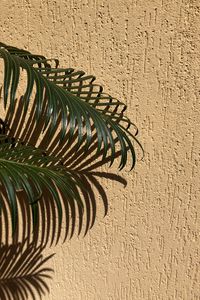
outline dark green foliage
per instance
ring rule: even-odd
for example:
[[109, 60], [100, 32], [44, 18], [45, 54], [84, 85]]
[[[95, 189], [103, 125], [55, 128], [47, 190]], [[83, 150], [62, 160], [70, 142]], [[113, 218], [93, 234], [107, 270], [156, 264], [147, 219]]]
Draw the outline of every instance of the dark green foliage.
[[[135, 155], [134, 142], [140, 145], [136, 138], [137, 129], [124, 114], [126, 106], [121, 102], [104, 93], [102, 87], [95, 84], [93, 76], [87, 76], [83, 71], [75, 71], [71, 68], [60, 68], [58, 60], [49, 60], [40, 55], [34, 55], [27, 51], [8, 46], [0, 42], [0, 57], [4, 63], [4, 77], [2, 91], [2, 100], [6, 114], [6, 118], [0, 122], [0, 208], [6, 220], [10, 212], [12, 219], [12, 231], [16, 239], [19, 221], [18, 215], [19, 207], [22, 211], [24, 226], [28, 226], [25, 232], [37, 232], [36, 236], [41, 228], [46, 228], [46, 233], [50, 234], [50, 229], [45, 224], [45, 217], [47, 222], [51, 219], [52, 225], [51, 235], [58, 240], [64, 216], [65, 221], [66, 239], [71, 222], [71, 237], [74, 231], [75, 221], [79, 220], [78, 231], [80, 234], [84, 216], [84, 206], [88, 211], [85, 216], [86, 226], [85, 233], [93, 225], [96, 210], [92, 185], [98, 190], [105, 204], [107, 200], [106, 196], [95, 177], [93, 169], [109, 162], [111, 166], [115, 159], [119, 158], [119, 170], [123, 169], [127, 163], [129, 153], [132, 160], [131, 168], [133, 168], [136, 160]], [[26, 84], [23, 94], [19, 96], [20, 77], [26, 73]], [[129, 129], [131, 125], [136, 133], [131, 133]], [[40, 239], [44, 240], [44, 232]], [[33, 225], [25, 224], [27, 221]]]

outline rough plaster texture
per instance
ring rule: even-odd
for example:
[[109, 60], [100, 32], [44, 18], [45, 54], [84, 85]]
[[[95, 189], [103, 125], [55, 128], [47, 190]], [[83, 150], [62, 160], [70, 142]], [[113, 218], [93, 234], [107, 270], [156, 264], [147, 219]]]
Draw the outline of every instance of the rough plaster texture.
[[126, 102], [128, 106], [128, 114], [140, 129], [140, 138], [145, 150], [145, 159], [137, 164], [134, 172], [123, 171], [122, 175], [127, 179], [128, 185], [125, 190], [119, 183], [105, 182], [110, 203], [109, 214], [103, 219], [100, 204], [97, 223], [85, 238], [77, 238], [48, 251], [57, 253], [49, 265], [55, 269], [54, 280], [50, 282], [50, 294], [43, 299], [57, 300], [104, 300], [175, 299], [194, 300], [200, 299], [200, 273], [199, 237], [200, 185], [199, 181], [200, 139], [199, 95], [200, 91], [200, 0], [68, 0], [63, 1], [33, 0], [25, 0], [9, 1], [1, 0], [0, 21], [0, 34], [3, 42], [26, 48], [34, 52], [53, 57], [59, 57], [63, 65], [80, 68], [97, 76], [98, 82], [106, 87], [106, 91]]

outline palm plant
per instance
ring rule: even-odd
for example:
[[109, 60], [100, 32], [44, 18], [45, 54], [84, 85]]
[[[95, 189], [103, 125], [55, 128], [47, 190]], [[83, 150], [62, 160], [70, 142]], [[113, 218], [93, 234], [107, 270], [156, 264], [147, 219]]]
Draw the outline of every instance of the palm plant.
[[95, 77], [86, 75], [81, 71], [77, 71], [71, 68], [60, 68], [58, 59], [47, 59], [43, 56], [32, 54], [30, 52], [0, 43], [0, 58], [4, 65], [3, 84], [1, 90], [1, 103], [3, 107], [4, 115], [0, 120], [0, 211], [1, 215], [0, 242], [7, 243], [11, 235], [14, 240], [19, 240], [20, 234], [22, 239], [33, 236], [35, 240], [45, 243], [50, 239], [58, 241], [62, 228], [64, 228], [64, 238], [73, 235], [77, 222], [79, 234], [85, 222], [85, 234], [94, 224], [96, 209], [94, 188], [98, 191], [104, 202], [106, 214], [107, 206], [107, 199], [104, 190], [97, 180], [98, 176], [110, 177], [116, 180], [121, 180], [117, 174], [101, 173], [94, 170], [106, 163], [112, 164], [116, 159], [119, 163], [119, 170], [123, 169], [128, 161], [128, 155], [132, 161], [131, 170], [134, 166], [136, 161], [135, 152], [135, 144], [140, 145], [136, 137], [138, 128], [123, 114], [127, 106], [120, 101], [103, 92], [103, 88], [95, 83]]

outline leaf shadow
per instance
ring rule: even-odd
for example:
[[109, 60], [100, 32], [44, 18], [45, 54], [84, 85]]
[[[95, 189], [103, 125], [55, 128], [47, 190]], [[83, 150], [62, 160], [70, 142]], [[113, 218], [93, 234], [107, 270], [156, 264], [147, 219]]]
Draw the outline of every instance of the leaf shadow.
[[53, 270], [45, 265], [51, 259], [54, 254], [48, 256], [44, 258], [43, 253], [44, 247], [38, 247], [33, 243], [29, 244], [27, 240], [22, 243], [14, 243], [10, 245], [0, 245], [0, 300], [24, 300], [31, 299], [36, 300], [40, 296], [40, 300], [46, 293], [49, 293], [49, 288], [47, 282], [52, 278], [51, 274]]
[[[85, 236], [95, 223], [99, 202], [103, 205], [105, 216], [108, 211], [109, 203], [106, 189], [104, 185], [105, 180], [118, 182], [126, 186], [126, 180], [121, 176], [105, 171], [104, 165], [108, 164], [112, 165], [114, 159], [122, 157], [122, 151], [113, 151], [113, 147], [106, 142], [107, 151], [100, 147], [94, 125], [91, 121], [91, 139], [89, 147], [87, 144], [88, 140], [86, 132], [82, 135], [80, 143], [80, 124], [76, 128], [72, 137], [68, 129], [61, 142], [61, 129], [62, 110], [58, 112], [55, 126], [53, 130], [47, 126], [48, 104], [45, 90], [40, 105], [33, 96], [27, 108], [23, 103], [25, 96], [18, 97], [14, 103], [14, 111], [8, 105], [4, 121], [0, 118], [0, 134], [4, 134], [11, 138], [14, 146], [16, 141], [25, 146], [29, 145], [41, 149], [43, 155], [59, 158], [61, 164], [69, 172], [75, 183], [74, 187], [83, 200], [83, 207], [58, 189], [62, 203], [62, 222], [60, 222], [61, 216], [59, 216], [58, 206], [48, 189], [43, 186], [42, 195], [35, 203], [29, 203], [25, 190], [15, 190], [17, 199], [18, 219], [16, 231], [12, 233], [12, 225], [11, 218], [12, 210], [4, 186], [0, 185], [0, 268], [0, 299], [27, 299], [28, 291], [35, 300], [33, 290], [41, 297], [43, 291], [48, 289], [43, 279], [48, 277], [44, 272], [50, 272], [50, 268], [42, 268], [43, 264], [52, 256], [42, 260], [41, 253], [47, 245], [57, 244], [60, 239], [64, 241], [71, 238], [76, 233]], [[95, 77], [70, 68], [64, 69], [58, 68], [58, 61], [55, 59], [55, 68], [51, 66], [44, 57], [31, 54], [26, 51], [20, 50], [20, 56], [25, 59], [29, 58], [38, 71], [50, 81], [86, 102], [104, 116], [104, 120], [111, 132], [115, 132], [109, 142], [120, 145], [115, 126], [111, 126], [112, 122], [119, 125], [120, 130], [128, 133], [137, 142], [136, 136], [138, 131], [135, 125], [123, 114], [126, 109], [126, 105], [109, 95], [104, 93], [102, 87], [94, 83]], [[124, 153], [123, 163], [118, 165], [124, 167], [127, 160], [126, 151], [131, 149], [130, 143], [125, 143], [123, 139]], [[28, 276], [28, 280], [16, 278], [17, 274]], [[135, 135], [131, 134], [128, 130], [132, 124], [135, 130]], [[12, 52], [19, 49], [7, 47], [8, 51]], [[40, 117], [38, 120], [38, 105], [41, 110]], [[132, 147], [132, 158], [134, 167], [134, 152]], [[85, 118], [82, 125], [84, 127], [87, 119]], [[69, 112], [67, 118], [69, 124], [70, 117]], [[8, 278], [13, 275], [13, 282]], [[1, 260], [3, 256], [7, 260]]]

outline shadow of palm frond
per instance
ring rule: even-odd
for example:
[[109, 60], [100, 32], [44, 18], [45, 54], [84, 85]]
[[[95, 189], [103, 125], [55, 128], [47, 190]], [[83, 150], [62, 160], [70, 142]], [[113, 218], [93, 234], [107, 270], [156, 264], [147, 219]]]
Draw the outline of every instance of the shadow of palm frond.
[[0, 245], [0, 300], [24, 300], [31, 299], [35, 300], [49, 292], [49, 288], [46, 281], [52, 278], [50, 273], [54, 270], [46, 266], [47, 261], [54, 255], [50, 255], [44, 259], [42, 253], [44, 248], [40, 247], [36, 247], [34, 244], [30, 244], [25, 241], [24, 243], [20, 243], [9, 245]]

